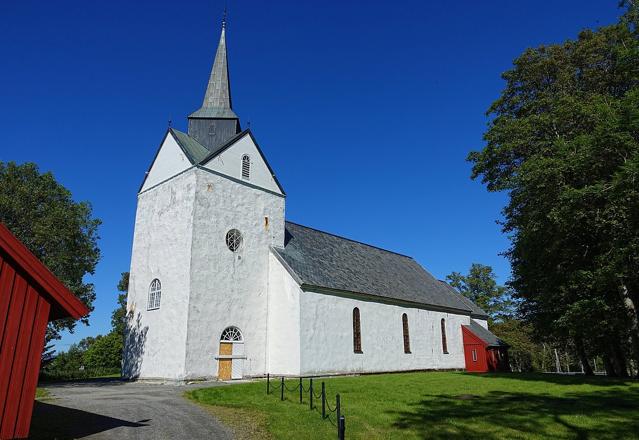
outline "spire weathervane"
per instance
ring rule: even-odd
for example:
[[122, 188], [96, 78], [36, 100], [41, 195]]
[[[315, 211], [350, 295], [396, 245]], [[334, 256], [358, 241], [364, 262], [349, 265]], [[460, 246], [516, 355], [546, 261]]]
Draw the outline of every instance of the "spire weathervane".
[[226, 28], [227, 18], [227, 5], [225, 5], [225, 7], [222, 22], [222, 29], [224, 30]]

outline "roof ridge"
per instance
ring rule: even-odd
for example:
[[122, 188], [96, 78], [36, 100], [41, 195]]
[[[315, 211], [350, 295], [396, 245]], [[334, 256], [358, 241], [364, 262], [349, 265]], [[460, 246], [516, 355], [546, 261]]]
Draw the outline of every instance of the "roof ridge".
[[410, 256], [393, 251], [373, 245], [356, 240], [352, 239], [339, 235], [314, 228], [290, 221], [291, 220], [285, 220], [285, 223], [289, 223], [324, 234], [345, 240], [362, 245], [393, 254], [413, 260], [415, 259]]
[[250, 128], [246, 128], [246, 129], [236, 134], [230, 138], [213, 151], [209, 150], [211, 152], [197, 163], [199, 165], [203, 165], [207, 163], [225, 150], [246, 134], [251, 133]]

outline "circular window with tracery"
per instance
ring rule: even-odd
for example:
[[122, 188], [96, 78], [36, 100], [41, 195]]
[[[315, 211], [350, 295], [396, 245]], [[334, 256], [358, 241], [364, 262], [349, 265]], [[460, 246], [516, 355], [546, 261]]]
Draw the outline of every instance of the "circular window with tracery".
[[223, 331], [220, 339], [221, 341], [234, 342], [242, 342], [242, 336], [240, 330], [236, 327], [228, 327]]
[[235, 229], [232, 229], [227, 232], [226, 237], [226, 242], [227, 246], [231, 251], [236, 252], [241, 247], [243, 239], [241, 234], [239, 230]]

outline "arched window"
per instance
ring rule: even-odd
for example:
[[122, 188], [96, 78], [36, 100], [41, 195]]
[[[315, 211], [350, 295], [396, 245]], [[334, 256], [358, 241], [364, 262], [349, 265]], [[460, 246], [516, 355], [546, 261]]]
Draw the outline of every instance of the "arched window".
[[354, 353], [362, 353], [361, 342], [361, 337], [360, 316], [360, 312], [358, 308], [353, 308], [353, 337]]
[[402, 316], [403, 335], [404, 353], [410, 354], [411, 353], [410, 348], [409, 331], [408, 318], [406, 313], [405, 312]]
[[250, 159], [249, 155], [243, 155], [242, 158], [242, 178], [248, 180], [250, 179]]
[[443, 352], [444, 354], [448, 354], [447, 343], [446, 330], [445, 323], [445, 319], [441, 318], [441, 328], [442, 346]]
[[161, 296], [161, 284], [159, 279], [155, 279], [151, 282], [149, 290], [147, 310], [155, 310], [160, 308]]
[[243, 340], [241, 332], [237, 327], [232, 326], [226, 328], [222, 333], [220, 340], [222, 342], [242, 342]]

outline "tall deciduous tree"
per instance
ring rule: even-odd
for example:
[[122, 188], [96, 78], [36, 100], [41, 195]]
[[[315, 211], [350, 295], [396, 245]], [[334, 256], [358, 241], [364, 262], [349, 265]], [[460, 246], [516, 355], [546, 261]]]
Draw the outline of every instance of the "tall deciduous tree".
[[[37, 166], [31, 162], [19, 165], [13, 162], [6, 163], [0, 162], [0, 222], [4, 223], [67, 287], [91, 309], [95, 296], [94, 286], [84, 281], [85, 274], [93, 274], [100, 255], [97, 243], [100, 220], [93, 217], [90, 204], [86, 202], [75, 202], [67, 189], [56, 181], [51, 173], [40, 173]], [[76, 321], [70, 319], [54, 321], [48, 326], [47, 341], [58, 338], [62, 329], [73, 330]], [[88, 318], [84, 317], [82, 321], [88, 324]]]
[[613, 373], [626, 375], [627, 356], [631, 355], [639, 366], [639, 176], [639, 38], [636, 5], [626, 1], [627, 12], [617, 24], [581, 32], [575, 41], [527, 50], [514, 61], [514, 67], [503, 75], [507, 84], [500, 97], [488, 110], [491, 120], [485, 136], [486, 147], [468, 156], [473, 165], [472, 178], [481, 178], [490, 191], [506, 191], [510, 198], [504, 212], [503, 230], [513, 239], [508, 255], [514, 268], [512, 285], [523, 302], [521, 312], [533, 325], [538, 338], [549, 337], [573, 343], [588, 373], [588, 357], [601, 352]]
[[466, 276], [457, 272], [453, 272], [446, 277], [449, 284], [459, 291], [463, 295], [472, 301], [485, 311], [493, 321], [500, 321], [513, 315], [515, 311], [515, 307], [509, 288], [497, 284], [496, 277], [493, 271], [492, 267], [476, 263], [472, 263], [469, 272]]
[[117, 308], [112, 312], [111, 323], [113, 332], [117, 334], [122, 338], [124, 337], [125, 322], [126, 316], [126, 308], [129, 279], [129, 272], [123, 272], [117, 286], [118, 293], [117, 302]]

